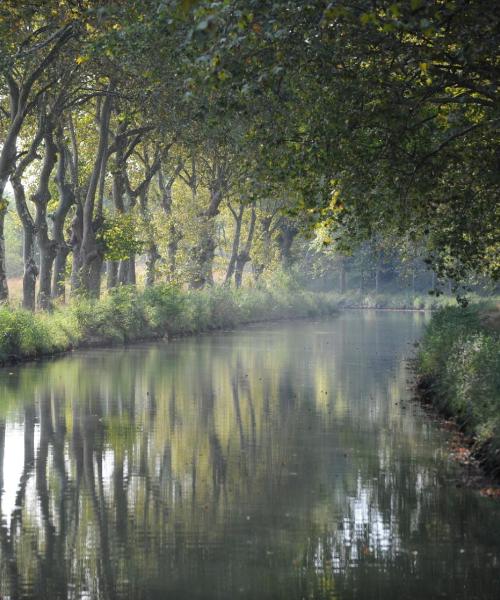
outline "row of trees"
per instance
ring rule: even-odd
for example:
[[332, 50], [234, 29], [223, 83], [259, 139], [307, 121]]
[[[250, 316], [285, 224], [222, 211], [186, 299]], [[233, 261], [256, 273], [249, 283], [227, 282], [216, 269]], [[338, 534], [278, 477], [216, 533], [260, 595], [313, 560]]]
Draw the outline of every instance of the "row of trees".
[[[159, 265], [169, 279], [178, 278], [178, 248], [184, 248], [186, 278], [194, 288], [213, 283], [212, 267], [218, 245], [228, 257], [224, 280], [239, 283], [256, 239], [261, 240], [261, 257], [252, 264], [257, 277], [269, 261], [273, 239], [286, 266], [298, 229], [318, 225], [329, 230], [330, 241], [346, 251], [366, 239], [404, 237], [422, 248], [440, 276], [461, 279], [471, 272], [499, 277], [498, 145], [498, 19], [487, 2], [459, 0], [445, 2], [312, 2], [237, 0], [233, 2], [132, 0], [125, 3], [90, 0], [29, 3], [6, 0], [0, 8], [0, 301], [8, 298], [4, 228], [11, 186], [23, 236], [23, 306], [33, 309], [37, 282], [39, 307], [46, 308], [65, 293], [68, 267], [72, 292], [98, 297], [105, 263], [108, 287], [136, 282], [135, 256], [146, 256], [147, 283], [154, 283]], [[221, 245], [221, 223], [230, 219], [231, 240]]]
[[[230, 138], [230, 125], [211, 127], [185, 100], [183, 89], [176, 82], [183, 68], [176, 46], [180, 30], [186, 36], [191, 24], [175, 7], [168, 15], [177, 17], [179, 24], [164, 36], [161, 51], [173, 53], [167, 58], [159, 57], [162, 82], [146, 66], [154, 67], [151, 55], [141, 60], [139, 42], [151, 28], [153, 3], [124, 6], [47, 2], [38, 7], [12, 3], [2, 5], [3, 47], [1, 108], [3, 140], [0, 165], [0, 300], [8, 299], [4, 222], [8, 210], [10, 186], [23, 236], [23, 307], [33, 310], [37, 286], [39, 307], [48, 308], [54, 299], [64, 298], [68, 277], [72, 292], [98, 297], [104, 269], [108, 288], [136, 282], [136, 256], [143, 255], [146, 263], [146, 284], [153, 284], [158, 272], [171, 281], [187, 280], [194, 289], [213, 282], [213, 263], [218, 246], [226, 259], [223, 281], [240, 285], [252, 248], [260, 248], [253, 270], [256, 278], [281, 250], [285, 261], [296, 230], [279, 210], [285, 206], [285, 193], [272, 197], [256, 193], [247, 177], [241, 148]], [[163, 24], [172, 21], [163, 14]]]

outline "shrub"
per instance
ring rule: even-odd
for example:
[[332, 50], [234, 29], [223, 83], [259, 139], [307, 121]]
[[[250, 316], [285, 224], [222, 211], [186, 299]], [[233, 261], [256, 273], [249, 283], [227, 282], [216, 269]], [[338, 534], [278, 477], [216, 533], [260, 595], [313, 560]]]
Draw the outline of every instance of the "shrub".
[[434, 314], [427, 328], [422, 341], [417, 363], [417, 367], [419, 375], [430, 391], [432, 400], [441, 410], [456, 417], [466, 431], [476, 436], [480, 444], [488, 448], [487, 452], [492, 463], [500, 464], [496, 451], [500, 446], [500, 335], [484, 326], [481, 319], [482, 306], [476, 305], [465, 308], [457, 307], [446, 307]]
[[238, 324], [281, 318], [316, 316], [334, 313], [336, 303], [329, 295], [295, 290], [292, 286], [268, 288], [247, 288], [236, 290], [224, 287], [215, 287], [199, 291], [185, 291], [173, 285], [161, 284], [141, 292], [130, 286], [117, 287], [100, 300], [77, 299], [70, 306], [58, 308], [51, 313], [32, 313], [6, 307], [0, 308], [0, 363], [12, 359], [28, 358], [61, 351], [83, 344], [87, 345], [120, 343], [143, 339], [152, 339], [158, 336], [206, 331], [217, 328], [232, 327]]

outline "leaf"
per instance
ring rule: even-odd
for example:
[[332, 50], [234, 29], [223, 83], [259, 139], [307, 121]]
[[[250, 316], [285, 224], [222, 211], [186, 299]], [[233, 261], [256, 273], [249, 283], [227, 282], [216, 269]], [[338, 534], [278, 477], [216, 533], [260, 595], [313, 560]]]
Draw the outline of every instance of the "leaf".
[[425, 62], [421, 62], [420, 64], [419, 62], [419, 67], [421, 71], [423, 74], [427, 75], [429, 64]]
[[194, 5], [198, 3], [198, 0], [181, 0], [181, 9], [184, 14], [188, 13]]

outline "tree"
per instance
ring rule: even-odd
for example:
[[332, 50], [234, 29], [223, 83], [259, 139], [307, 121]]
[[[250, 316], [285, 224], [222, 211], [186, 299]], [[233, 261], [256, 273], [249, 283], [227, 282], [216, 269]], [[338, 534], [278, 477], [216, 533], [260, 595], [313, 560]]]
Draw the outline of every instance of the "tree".
[[221, 109], [245, 115], [247, 134], [259, 151], [259, 160], [277, 180], [290, 183], [302, 196], [293, 209], [299, 214], [312, 209], [317, 220], [337, 222], [346, 235], [356, 237], [361, 229], [369, 239], [375, 224], [388, 232], [411, 233], [428, 243], [428, 257], [440, 273], [459, 279], [473, 269], [498, 277], [499, 186], [497, 162], [498, 148], [498, 62], [495, 58], [499, 41], [498, 15], [492, 13], [490, 3], [456, 0], [438, 5], [428, 2], [339, 2], [328, 4], [319, 0], [300, 4], [284, 0], [275, 2], [198, 3], [194, 16], [193, 35], [200, 60], [199, 81], [204, 83], [201, 101], [206, 102], [208, 80], [214, 97], [214, 114]]

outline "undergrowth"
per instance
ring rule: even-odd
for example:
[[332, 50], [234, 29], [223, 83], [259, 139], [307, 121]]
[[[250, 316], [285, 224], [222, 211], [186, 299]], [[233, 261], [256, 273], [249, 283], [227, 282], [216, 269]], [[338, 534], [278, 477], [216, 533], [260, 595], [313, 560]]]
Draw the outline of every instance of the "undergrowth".
[[0, 307], [0, 362], [33, 358], [65, 351], [78, 346], [123, 343], [233, 327], [240, 324], [283, 318], [296, 318], [328, 315], [335, 312], [336, 304], [328, 295], [284, 288], [246, 288], [238, 290], [216, 287], [200, 291], [185, 291], [171, 285], [156, 285], [141, 292], [130, 286], [117, 288], [98, 301], [82, 299], [73, 301], [69, 306], [58, 308], [50, 313], [31, 313], [17, 308]]
[[421, 387], [436, 406], [447, 415], [455, 417], [466, 433], [475, 436], [479, 447], [485, 454], [485, 458], [495, 470], [500, 468], [500, 335], [486, 324], [484, 315], [487, 311], [485, 305], [474, 305], [466, 308], [456, 307], [447, 307], [434, 314], [421, 341], [417, 364]]

